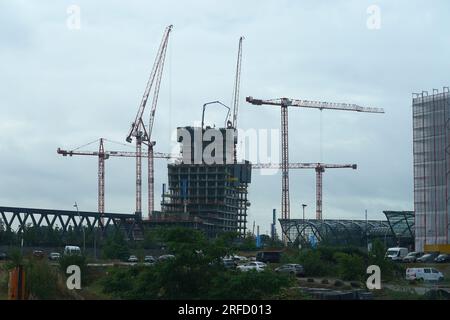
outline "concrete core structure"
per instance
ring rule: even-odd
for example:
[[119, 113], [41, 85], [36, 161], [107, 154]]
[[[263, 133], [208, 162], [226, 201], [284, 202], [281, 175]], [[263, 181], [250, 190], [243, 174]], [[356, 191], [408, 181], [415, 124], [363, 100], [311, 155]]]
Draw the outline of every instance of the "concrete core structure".
[[178, 129], [178, 140], [181, 144], [183, 157], [181, 163], [168, 164], [168, 189], [164, 187], [161, 206], [165, 217], [184, 215], [190, 218], [194, 218], [200, 221], [201, 229], [211, 238], [222, 232], [233, 231], [244, 237], [246, 230], [248, 200], [247, 193], [248, 185], [251, 181], [251, 164], [247, 161], [238, 164], [234, 158], [237, 138], [235, 129], [229, 128], [206, 128], [184, 127]]

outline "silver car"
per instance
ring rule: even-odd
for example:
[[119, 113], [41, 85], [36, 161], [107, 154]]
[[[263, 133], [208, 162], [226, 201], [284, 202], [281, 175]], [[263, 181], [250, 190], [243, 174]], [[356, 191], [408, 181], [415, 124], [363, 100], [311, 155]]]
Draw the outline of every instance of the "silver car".
[[401, 260], [406, 263], [410, 263], [417, 262], [415, 261], [423, 255], [423, 252], [410, 252]]
[[297, 276], [303, 276], [305, 275], [303, 266], [298, 264], [285, 264], [275, 269], [276, 272], [281, 273], [288, 273]]

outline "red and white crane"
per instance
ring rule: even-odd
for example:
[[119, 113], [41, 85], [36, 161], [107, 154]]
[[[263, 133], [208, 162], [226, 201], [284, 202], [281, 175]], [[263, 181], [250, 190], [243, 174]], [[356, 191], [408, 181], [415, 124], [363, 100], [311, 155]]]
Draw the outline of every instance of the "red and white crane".
[[[131, 143], [133, 138], [135, 138], [136, 144], [136, 212], [141, 213], [142, 209], [141, 201], [142, 195], [141, 187], [142, 185], [142, 144], [146, 144], [148, 147], [148, 213], [149, 218], [154, 208], [154, 169], [153, 164], [154, 156], [153, 147], [156, 142], [151, 140], [152, 129], [153, 127], [161, 80], [163, 71], [169, 36], [173, 26], [169, 25], [165, 30], [163, 36], [157, 55], [138, 110], [136, 117], [126, 138], [127, 142]], [[143, 117], [147, 101], [153, 88], [153, 96], [148, 127], [146, 128]]]
[[[104, 144], [105, 138], [101, 138], [88, 144], [81, 147], [84, 147], [99, 141], [99, 147], [98, 151], [87, 151], [79, 150], [79, 148], [72, 150], [64, 150], [60, 148], [57, 149], [57, 153], [63, 156], [98, 156], [98, 212], [101, 214], [105, 212], [105, 160], [109, 159], [109, 157], [120, 157], [135, 158], [138, 156], [136, 152], [122, 151], [105, 151]], [[177, 159], [180, 157], [177, 155], [165, 153], [155, 152], [153, 154], [154, 158], [173, 159]], [[139, 155], [143, 157], [147, 157], [148, 153], [144, 152]]]
[[256, 99], [250, 96], [245, 101], [254, 105], [269, 105], [281, 107], [281, 131], [282, 153], [282, 160], [281, 164], [282, 174], [282, 189], [281, 212], [282, 219], [290, 219], [289, 181], [289, 159], [288, 136], [288, 107], [312, 108], [322, 110], [327, 109], [331, 110], [350, 111], [376, 113], [384, 113], [383, 108], [367, 108], [354, 104], [338, 103], [303, 100], [286, 98], [270, 99], [271, 100]]
[[[322, 220], [322, 189], [323, 174], [325, 171], [325, 169], [338, 168], [346, 168], [357, 169], [357, 164], [335, 164], [313, 163], [289, 163], [288, 166], [289, 169], [314, 169], [316, 172], [316, 220]], [[279, 164], [266, 163], [264, 164], [252, 164], [252, 169], [281, 169], [283, 165]]]

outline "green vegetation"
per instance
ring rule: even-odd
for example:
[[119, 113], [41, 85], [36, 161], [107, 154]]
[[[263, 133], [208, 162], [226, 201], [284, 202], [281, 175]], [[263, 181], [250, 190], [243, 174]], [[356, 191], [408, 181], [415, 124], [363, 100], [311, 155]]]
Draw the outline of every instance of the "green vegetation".
[[122, 260], [127, 259], [130, 253], [127, 243], [122, 233], [118, 231], [114, 231], [113, 233], [109, 234], [103, 246], [102, 245], [102, 250], [104, 258], [111, 259], [117, 259]]
[[[244, 239], [238, 237], [236, 233], [225, 233], [213, 240], [206, 238], [203, 233], [191, 229], [179, 228], [163, 228], [144, 231], [144, 241], [129, 241], [125, 239], [123, 233], [110, 230], [103, 239], [98, 238], [97, 244], [104, 258], [115, 260], [125, 260], [132, 254], [136, 255], [142, 260], [149, 250], [156, 250], [160, 256], [161, 251], [175, 255], [175, 258], [151, 265], [137, 264], [136, 266], [120, 265], [108, 268], [97, 266], [87, 268], [87, 259], [82, 256], [62, 256], [58, 265], [49, 263], [46, 258], [22, 257], [20, 250], [14, 249], [7, 253], [11, 260], [3, 264], [0, 273], [0, 299], [6, 298], [8, 278], [7, 271], [19, 264], [25, 266], [28, 287], [31, 297], [37, 299], [165, 299], [224, 299], [228, 300], [267, 299], [308, 299], [312, 298], [298, 289], [299, 284], [294, 277], [273, 271], [280, 264], [270, 264], [264, 272], [251, 271], [243, 272], [224, 268], [221, 257], [234, 254], [250, 256], [256, 255], [255, 238], [250, 236]], [[367, 277], [366, 270], [367, 266], [372, 264], [380, 266], [382, 279], [396, 285], [392, 290], [385, 288], [375, 293], [377, 299], [442, 299], [446, 298], [441, 292], [432, 292], [425, 296], [418, 295], [413, 290], [396, 291], [406, 288], [415, 288], [404, 280], [405, 265], [393, 263], [384, 259], [385, 249], [381, 242], [375, 240], [369, 253], [360, 248], [319, 245], [314, 248], [284, 248], [281, 263], [298, 263], [304, 266], [306, 277], [311, 280], [303, 282], [307, 286], [332, 288], [340, 290], [349, 290], [361, 287]], [[82, 283], [82, 291], [69, 291], [64, 284], [67, 278], [66, 271], [68, 265], [77, 265], [81, 267]], [[51, 233], [45, 230], [27, 228], [23, 235], [25, 241], [32, 243], [54, 243], [49, 241]], [[73, 241], [69, 244], [80, 244], [76, 231], [72, 231], [67, 238], [55, 238], [55, 243], [59, 241]], [[280, 244], [267, 237], [262, 237], [262, 242], [265, 247], [276, 248]], [[18, 236], [6, 230], [0, 230], [0, 237]], [[325, 277], [322, 281], [313, 277]], [[48, 240], [39, 239], [40, 234]]]
[[366, 266], [362, 257], [358, 255], [342, 253], [343, 252], [338, 252], [333, 256], [337, 263], [337, 273], [340, 278], [344, 280], [362, 280], [365, 276]]
[[31, 297], [46, 300], [50, 299], [54, 299], [57, 297], [58, 285], [57, 287], [58, 278], [57, 271], [52, 267], [48, 264], [46, 260], [30, 260], [26, 265], [25, 271], [26, 277], [26, 284], [29, 291]]
[[324, 245], [320, 245], [314, 249], [309, 248], [301, 250], [294, 249], [290, 249], [286, 251], [282, 258], [282, 263], [298, 263], [303, 265], [307, 276], [319, 277], [323, 276], [336, 277], [348, 281], [361, 281], [366, 278], [366, 268], [370, 265], [379, 265], [382, 271], [382, 280], [386, 281], [404, 277], [405, 266], [384, 259], [385, 249], [381, 242], [375, 241], [372, 247], [372, 251], [368, 254], [360, 249], [353, 247], [332, 247]]
[[284, 275], [279, 275], [271, 271], [259, 272], [251, 271], [247, 272], [227, 271], [220, 262], [222, 257], [231, 253], [230, 246], [234, 237], [230, 234], [225, 234], [214, 241], [208, 241], [201, 232], [186, 229], [177, 228], [165, 230], [162, 236], [170, 251], [177, 257], [149, 267], [139, 266], [127, 269], [117, 268], [111, 269], [101, 282], [103, 286], [103, 292], [115, 298], [126, 299], [261, 299], [271, 297], [279, 293], [280, 289], [291, 285], [291, 278]]

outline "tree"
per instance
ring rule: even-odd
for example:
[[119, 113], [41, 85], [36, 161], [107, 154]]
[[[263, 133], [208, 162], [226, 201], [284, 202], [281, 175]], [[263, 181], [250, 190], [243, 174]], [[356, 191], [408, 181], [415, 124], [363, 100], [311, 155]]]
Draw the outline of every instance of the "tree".
[[234, 272], [226, 270], [220, 259], [232, 251], [231, 245], [236, 235], [224, 234], [213, 241], [206, 239], [203, 233], [191, 229], [181, 228], [172, 228], [162, 232], [162, 238], [168, 246], [170, 252], [175, 255], [175, 259], [168, 260], [149, 267], [139, 266], [127, 269], [114, 268], [110, 270], [107, 277], [102, 280], [104, 292], [117, 298], [130, 299], [261, 299], [277, 293], [281, 287], [289, 286], [290, 280], [288, 276], [276, 274], [270, 271], [260, 273], [254, 272]]
[[105, 258], [114, 259], [118, 259], [125, 260], [129, 255], [129, 249], [126, 241], [122, 232], [115, 230], [113, 233], [109, 234], [103, 246], [102, 247], [102, 251]]

